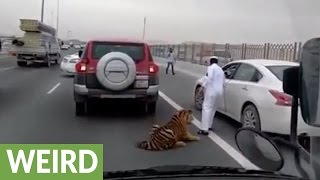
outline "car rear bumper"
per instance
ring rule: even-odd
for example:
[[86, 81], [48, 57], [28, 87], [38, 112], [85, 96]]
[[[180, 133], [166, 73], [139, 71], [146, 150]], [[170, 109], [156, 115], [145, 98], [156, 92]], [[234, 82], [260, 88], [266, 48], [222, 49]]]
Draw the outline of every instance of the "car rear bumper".
[[[261, 127], [263, 131], [280, 134], [286, 135], [290, 135], [291, 117], [291, 107], [285, 106], [280, 106], [270, 105], [269, 108], [263, 108], [259, 109], [261, 123]], [[301, 110], [299, 108], [298, 110], [298, 121], [297, 128], [298, 134], [305, 134], [308, 136], [320, 136], [320, 128], [318, 128], [310, 126], [304, 122], [301, 114]]]
[[67, 74], [74, 75], [76, 71], [75, 72], [75, 67], [71, 67], [66, 65], [62, 63], [60, 67], [60, 69], [63, 73]]
[[102, 98], [141, 98], [149, 96], [157, 96], [159, 91], [159, 85], [154, 85], [148, 87], [150, 88], [146, 89], [136, 89], [128, 90], [117, 92], [107, 90], [99, 89], [88, 89], [85, 85], [75, 84], [74, 85], [74, 92], [77, 94], [81, 95], [97, 97]]

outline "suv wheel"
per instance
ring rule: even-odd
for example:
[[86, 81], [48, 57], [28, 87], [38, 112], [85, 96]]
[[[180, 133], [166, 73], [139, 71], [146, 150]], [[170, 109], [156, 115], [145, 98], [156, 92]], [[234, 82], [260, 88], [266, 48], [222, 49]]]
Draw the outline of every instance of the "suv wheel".
[[147, 104], [147, 112], [150, 114], [154, 115], [156, 111], [156, 102], [151, 102]]
[[22, 67], [27, 66], [27, 62], [22, 61], [18, 61], [17, 64], [17, 65]]
[[87, 115], [92, 115], [94, 111], [94, 103], [92, 101], [88, 100], [86, 103], [86, 109]]
[[76, 102], [75, 106], [76, 104], [76, 116], [81, 116], [85, 114], [85, 111], [86, 107], [84, 102]]

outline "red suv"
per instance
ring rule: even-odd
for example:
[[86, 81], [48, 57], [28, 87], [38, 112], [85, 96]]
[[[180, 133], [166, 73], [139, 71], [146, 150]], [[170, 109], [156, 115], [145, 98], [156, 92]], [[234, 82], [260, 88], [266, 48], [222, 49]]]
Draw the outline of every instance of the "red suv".
[[120, 40], [93, 40], [88, 42], [88, 43], [83, 51], [79, 51], [80, 60], [76, 65], [76, 73], [74, 79], [74, 97], [77, 117], [78, 116], [84, 115], [90, 111], [91, 104], [87, 101], [91, 98], [126, 99], [136, 99], [144, 102], [144, 105], [147, 112], [154, 114], [156, 109], [156, 103], [158, 99], [159, 83], [159, 79], [158, 75], [159, 67], [154, 62], [149, 47], [146, 43], [138, 41]]

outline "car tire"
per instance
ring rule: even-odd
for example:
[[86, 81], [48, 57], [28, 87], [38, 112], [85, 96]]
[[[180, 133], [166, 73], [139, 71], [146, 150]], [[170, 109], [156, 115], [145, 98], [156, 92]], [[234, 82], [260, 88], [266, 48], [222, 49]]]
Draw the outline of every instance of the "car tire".
[[156, 112], [156, 107], [157, 103], [155, 102], [151, 102], [147, 104], [147, 110], [148, 114], [154, 115]]
[[21, 61], [17, 61], [17, 65], [21, 67], [27, 66], [27, 62]]
[[118, 52], [112, 52], [105, 55], [98, 61], [96, 73], [97, 78], [101, 85], [107, 89], [115, 91], [120, 91], [125, 89], [131, 85], [134, 81], [136, 77], [136, 65], [134, 61], [131, 57], [124, 53]]
[[61, 57], [61, 54], [58, 54], [57, 57], [56, 61], [55, 59], [55, 64], [59, 64], [59, 61]]
[[242, 127], [249, 127], [259, 131], [261, 131], [261, 123], [258, 111], [256, 107], [252, 104], [250, 104], [245, 106], [241, 114], [241, 119]]
[[202, 105], [204, 100], [204, 96], [201, 86], [200, 86], [196, 88], [194, 95], [194, 103], [197, 110], [202, 110]]
[[45, 63], [46, 67], [49, 67], [50, 69], [51, 65], [51, 61], [49, 55], [46, 55], [45, 60], [46, 65]]
[[92, 115], [94, 111], [94, 103], [92, 101], [88, 100], [86, 103], [86, 109], [87, 115]]
[[75, 109], [76, 107], [76, 116], [81, 116], [85, 115], [86, 109], [86, 103], [84, 102], [76, 102], [75, 107], [76, 105]]

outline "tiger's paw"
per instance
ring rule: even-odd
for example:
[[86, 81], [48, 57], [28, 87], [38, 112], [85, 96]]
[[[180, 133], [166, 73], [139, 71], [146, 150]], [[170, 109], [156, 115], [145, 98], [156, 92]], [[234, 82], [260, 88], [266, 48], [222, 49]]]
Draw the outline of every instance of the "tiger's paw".
[[194, 136], [194, 141], [200, 141], [200, 137], [198, 136]]
[[185, 147], [186, 145], [186, 143], [182, 141], [179, 141], [175, 143], [175, 146], [176, 148], [181, 147]]

